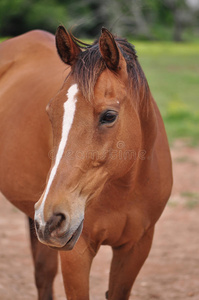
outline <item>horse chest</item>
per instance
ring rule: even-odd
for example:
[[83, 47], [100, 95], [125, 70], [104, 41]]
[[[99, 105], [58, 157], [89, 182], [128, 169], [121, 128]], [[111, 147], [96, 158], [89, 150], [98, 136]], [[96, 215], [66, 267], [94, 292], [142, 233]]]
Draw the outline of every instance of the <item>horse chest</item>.
[[98, 244], [109, 245], [115, 247], [119, 246], [126, 243], [136, 243], [140, 239], [143, 234], [145, 230], [145, 226], [143, 221], [143, 217], [136, 208], [132, 209], [127, 209], [121, 208], [120, 210], [116, 209], [112, 210], [107, 209], [99, 210], [94, 210], [88, 211], [85, 217], [84, 232], [88, 235], [89, 239]]

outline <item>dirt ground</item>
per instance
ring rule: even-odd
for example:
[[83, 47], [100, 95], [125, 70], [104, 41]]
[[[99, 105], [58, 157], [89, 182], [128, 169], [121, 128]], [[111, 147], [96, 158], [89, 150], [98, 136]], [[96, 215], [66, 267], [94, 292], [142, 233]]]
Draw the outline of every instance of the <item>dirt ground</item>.
[[[162, 216], [157, 225], [153, 245], [148, 259], [141, 271], [134, 286], [130, 299], [141, 300], [159, 299], [164, 300], [172, 299], [179, 300], [188, 299], [199, 300], [199, 188], [199, 148], [192, 148], [185, 146], [182, 142], [178, 142], [172, 147], [172, 152], [174, 176], [174, 186], [171, 198]], [[29, 246], [29, 239], [27, 231], [27, 224], [25, 216], [15, 208], [0, 195], [0, 300], [36, 300], [36, 291], [33, 276], [33, 269]], [[90, 291], [92, 300], [101, 300], [105, 299], [104, 294], [107, 289], [109, 269], [111, 254], [109, 247], [103, 246], [100, 250], [94, 262], [90, 279], [91, 285]], [[64, 293], [60, 270], [55, 283], [55, 300], [66, 300]]]

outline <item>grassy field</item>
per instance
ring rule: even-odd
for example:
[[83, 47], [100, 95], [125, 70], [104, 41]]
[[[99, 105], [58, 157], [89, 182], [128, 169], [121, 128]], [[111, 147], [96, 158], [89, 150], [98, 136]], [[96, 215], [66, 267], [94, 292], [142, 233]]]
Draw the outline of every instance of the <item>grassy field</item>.
[[169, 137], [170, 143], [176, 138], [185, 138], [189, 144], [194, 145], [199, 144], [199, 43], [187, 44], [162, 43], [135, 42], [135, 44], [139, 59], [147, 77], [152, 93], [159, 107], [164, 119], [167, 132]]
[[176, 44], [171, 42], [138, 42], [131, 42], [135, 45], [139, 59], [147, 78], [153, 95], [158, 105], [163, 116], [170, 143], [177, 138], [185, 138], [189, 144], [194, 145], [199, 144], [199, 43], [180, 43]]

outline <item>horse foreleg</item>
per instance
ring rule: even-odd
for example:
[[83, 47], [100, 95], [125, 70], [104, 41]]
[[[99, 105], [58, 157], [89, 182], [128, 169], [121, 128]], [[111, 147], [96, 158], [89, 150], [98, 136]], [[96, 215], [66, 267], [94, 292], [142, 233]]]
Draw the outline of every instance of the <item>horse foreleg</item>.
[[89, 300], [89, 275], [92, 261], [95, 254], [91, 249], [89, 249], [83, 238], [80, 238], [74, 249], [66, 252], [60, 252], [61, 262], [62, 271], [64, 284], [66, 295], [68, 300]]
[[109, 290], [106, 295], [108, 300], [125, 300], [129, 299], [131, 289], [134, 282], [139, 272], [149, 253], [151, 246], [153, 237], [154, 227], [146, 233], [138, 243], [129, 249], [128, 245], [123, 246], [115, 249], [113, 249], [113, 257], [111, 267], [109, 285]]
[[33, 220], [29, 218], [30, 237], [31, 241], [31, 246], [33, 259], [35, 270], [35, 279], [36, 285], [38, 292], [38, 300], [51, 300], [53, 299], [53, 295], [52, 288], [54, 279], [56, 275], [57, 271], [58, 259], [57, 261], [58, 252], [49, 248], [38, 241], [34, 228], [34, 222]]

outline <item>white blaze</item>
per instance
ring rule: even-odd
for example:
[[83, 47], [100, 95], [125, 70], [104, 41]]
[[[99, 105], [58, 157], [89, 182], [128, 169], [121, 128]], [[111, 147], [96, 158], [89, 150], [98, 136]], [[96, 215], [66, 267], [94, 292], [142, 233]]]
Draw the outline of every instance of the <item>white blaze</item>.
[[38, 210], [38, 211], [35, 212], [37, 219], [40, 223], [40, 225], [42, 225], [41, 223], [44, 223], [44, 219], [43, 214], [45, 202], [46, 199], [53, 181], [57, 171], [58, 167], [63, 156], [64, 150], [66, 146], [70, 130], [72, 126], [76, 108], [76, 103], [77, 99], [75, 97], [78, 91], [77, 84], [73, 84], [69, 89], [67, 95], [68, 99], [64, 104], [64, 110], [62, 126], [62, 131], [60, 143], [58, 149], [56, 156], [55, 163], [51, 171], [47, 185], [46, 189], [44, 193], [41, 205]]

